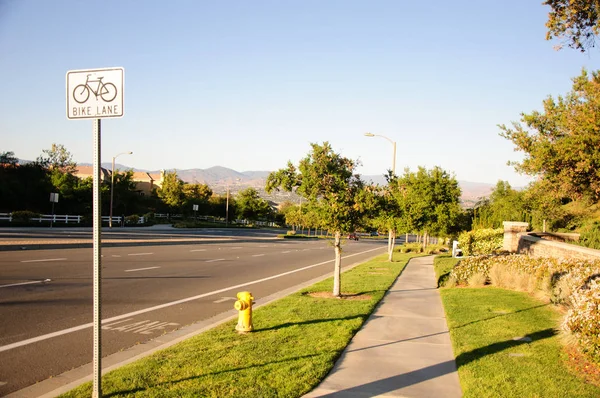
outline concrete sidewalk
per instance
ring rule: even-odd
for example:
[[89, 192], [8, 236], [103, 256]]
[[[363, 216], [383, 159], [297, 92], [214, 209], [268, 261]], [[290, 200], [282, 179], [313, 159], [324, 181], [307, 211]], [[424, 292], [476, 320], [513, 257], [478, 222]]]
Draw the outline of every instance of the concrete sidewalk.
[[386, 294], [375, 311], [346, 348], [330, 373], [322, 383], [305, 397], [443, 397], [447, 398], [458, 397], [462, 395], [445, 317], [433, 269], [433, 256], [412, 258], [402, 274]]

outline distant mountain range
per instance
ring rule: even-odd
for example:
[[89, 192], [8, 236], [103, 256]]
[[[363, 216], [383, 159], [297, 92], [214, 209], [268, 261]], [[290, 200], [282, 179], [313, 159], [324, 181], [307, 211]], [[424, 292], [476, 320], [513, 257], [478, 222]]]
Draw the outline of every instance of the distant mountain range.
[[[299, 197], [293, 193], [287, 192], [275, 192], [269, 195], [264, 190], [266, 179], [271, 171], [247, 171], [239, 172], [235, 170], [220, 166], [215, 166], [207, 169], [176, 169], [178, 176], [181, 180], [190, 183], [200, 183], [207, 184], [216, 193], [225, 193], [228, 187], [234, 193], [243, 189], [250, 187], [257, 189], [262, 197], [276, 203], [280, 203], [287, 200], [294, 201], [298, 201]], [[489, 196], [495, 185], [494, 184], [463, 181], [458, 181], [460, 187], [462, 191], [461, 200], [464, 206], [469, 207], [475, 204], [480, 198]], [[365, 181], [369, 181], [383, 186], [386, 182], [383, 175], [363, 175], [362, 177]], [[133, 168], [134, 171], [147, 172], [151, 174], [160, 174], [161, 170], [149, 170]], [[132, 169], [131, 167], [120, 164], [116, 164], [114, 169], [125, 170]], [[111, 163], [102, 163], [102, 167], [109, 169], [113, 166]], [[80, 164], [86, 166], [92, 166], [88, 163]]]

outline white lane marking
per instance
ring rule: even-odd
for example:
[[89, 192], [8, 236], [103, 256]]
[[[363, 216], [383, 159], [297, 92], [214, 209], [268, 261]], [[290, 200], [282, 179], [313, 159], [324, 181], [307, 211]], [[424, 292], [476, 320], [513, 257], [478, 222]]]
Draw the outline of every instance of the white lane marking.
[[262, 248], [266, 248], [270, 246], [266, 245], [261, 245], [258, 247]]
[[252, 257], [260, 257], [266, 255], [264, 254], [254, 254], [256, 255], [252, 255]]
[[232, 297], [221, 297], [223, 298], [213, 301], [213, 303], [222, 303], [224, 302], [233, 300], [233, 301], [237, 300], [236, 298]]
[[230, 249], [232, 250], [241, 249], [244, 247], [231, 247]]
[[110, 255], [113, 257], [121, 257], [121, 255]]
[[195, 250], [190, 250], [190, 252], [203, 252], [207, 250], [205, 249], [193, 249]]
[[149, 252], [147, 253], [131, 253], [127, 255], [130, 256], [140, 256], [147, 255], [151, 255], [154, 253]]
[[[213, 291], [190, 297], [166, 303], [125, 314], [102, 320], [102, 323], [109, 323], [130, 317], [172, 306], [181, 304], [228, 291], [278, 278], [336, 261], [332, 259], [275, 275], [256, 280], [227, 287]], [[14, 343], [3, 346], [0, 346], [0, 352], [2, 352], [41, 341], [78, 331], [92, 327], [94, 323], [88, 323], [82, 325], [39, 336]], [[342, 257], [342, 259], [348, 258], [378, 250], [386, 249], [384, 247], [380, 247]]]
[[280, 253], [287, 254], [285, 253], [289, 253], [292, 251], [287, 250], [289, 251], [283, 251]]
[[214, 262], [223, 261], [226, 259], [220, 258], [222, 259], [216, 259], [208, 260], [206, 261], [207, 263]]
[[55, 258], [53, 259], [46, 259], [28, 260], [21, 260], [22, 263], [28, 263], [39, 262], [43, 262], [58, 261], [67, 260], [67, 258]]
[[153, 266], [155, 267], [150, 267], [134, 269], [125, 270], [124, 272], [133, 272], [145, 270], [156, 269], [161, 267], [158, 266]]
[[18, 283], [5, 285], [0, 285], [0, 288], [25, 285], [42, 283], [49, 282], [52, 280], [50, 279], [44, 279], [46, 280], [39, 281], [35, 281]]

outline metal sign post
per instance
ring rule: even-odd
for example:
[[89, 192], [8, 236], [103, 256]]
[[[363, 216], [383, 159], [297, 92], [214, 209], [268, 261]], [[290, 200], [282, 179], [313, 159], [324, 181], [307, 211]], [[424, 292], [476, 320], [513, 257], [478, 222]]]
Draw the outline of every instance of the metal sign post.
[[52, 202], [52, 217], [50, 221], [50, 228], [54, 227], [53, 226], [54, 216], [54, 204], [58, 202], [59, 197], [59, 193], [50, 193], [50, 202]]
[[93, 271], [93, 321], [94, 325], [93, 332], [93, 397], [98, 398], [102, 397], [101, 388], [101, 374], [102, 370], [101, 365], [101, 304], [101, 220], [101, 199], [100, 195], [101, 151], [101, 119], [95, 119], [93, 129], [94, 154], [93, 163]]
[[102, 369], [101, 362], [101, 279], [101, 193], [101, 118], [123, 117], [124, 68], [106, 68], [101, 69], [68, 71], [66, 76], [67, 114], [67, 119], [93, 119], [93, 261], [93, 397], [98, 398], [102, 397], [101, 380]]

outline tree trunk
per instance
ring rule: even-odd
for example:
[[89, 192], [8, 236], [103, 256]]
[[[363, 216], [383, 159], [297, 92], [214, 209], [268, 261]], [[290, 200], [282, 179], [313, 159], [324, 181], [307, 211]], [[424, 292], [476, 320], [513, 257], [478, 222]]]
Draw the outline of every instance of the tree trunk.
[[335, 252], [335, 261], [334, 274], [333, 297], [340, 297], [340, 288], [341, 284], [340, 280], [341, 274], [341, 232], [337, 231], [335, 234], [334, 246]]
[[424, 251], [425, 251], [427, 244], [428, 234], [427, 236], [427, 232], [426, 230], [423, 234], [422, 245]]
[[405, 243], [409, 243], [409, 233], [407, 232], [405, 236]]
[[395, 239], [396, 235], [395, 230], [391, 229], [389, 232], [389, 236], [388, 255], [388, 260], [389, 262], [393, 262], [393, 255], [395, 244]]

